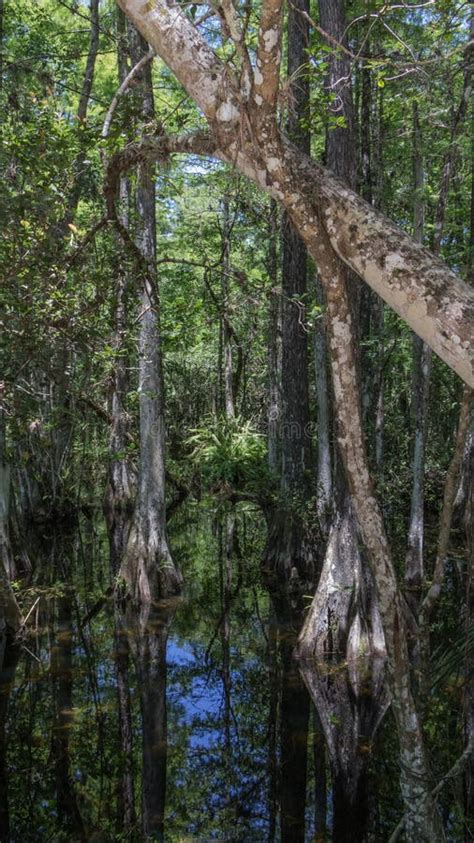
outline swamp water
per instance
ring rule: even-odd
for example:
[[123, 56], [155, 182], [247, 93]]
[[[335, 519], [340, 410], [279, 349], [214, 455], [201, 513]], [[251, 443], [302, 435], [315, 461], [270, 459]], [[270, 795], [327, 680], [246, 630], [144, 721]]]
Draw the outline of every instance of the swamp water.
[[[277, 615], [259, 572], [266, 531], [251, 507], [239, 507], [230, 543], [227, 515], [196, 505], [185, 508], [171, 520], [170, 542], [187, 584], [184, 598], [154, 607], [148, 615], [140, 615], [111, 597], [107, 542], [102, 526], [87, 520], [78, 528], [62, 525], [44, 527], [36, 541], [34, 581], [24, 597], [24, 611], [35, 606], [28, 620], [29, 634], [21, 647], [5, 652], [0, 687], [0, 840], [21, 843], [32, 841], [236, 841], [297, 841], [330, 840], [332, 801], [325, 751], [316, 715], [292, 655], [297, 629]], [[378, 779], [379, 795], [396, 780], [397, 774], [387, 757], [374, 761], [372, 775]], [[387, 839], [374, 815], [372, 839]]]

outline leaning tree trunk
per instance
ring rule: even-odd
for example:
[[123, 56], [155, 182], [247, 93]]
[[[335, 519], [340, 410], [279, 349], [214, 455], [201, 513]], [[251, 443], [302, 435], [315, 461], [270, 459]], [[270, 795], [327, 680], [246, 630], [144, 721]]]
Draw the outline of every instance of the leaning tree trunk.
[[[136, 243], [143, 259], [141, 270], [141, 291], [139, 319], [139, 381], [140, 449], [139, 483], [135, 516], [121, 570], [121, 574], [136, 599], [146, 601], [179, 593], [182, 583], [182, 577], [172, 558], [166, 534], [165, 467], [165, 411], [159, 314], [158, 282], [156, 268], [155, 188], [153, 166], [146, 161], [139, 164], [136, 194]], [[150, 64], [143, 69], [144, 80], [139, 87], [142, 98], [142, 117], [144, 121], [153, 119], [154, 109]], [[146, 52], [146, 45], [137, 31], [130, 26], [131, 60], [135, 65]]]
[[[187, 17], [176, 7], [171, 8], [162, 0], [157, 0], [150, 9], [138, 0], [118, 0], [119, 4], [170, 68], [202, 111], [212, 132], [204, 137], [203, 132], [165, 139], [147, 139], [146, 157], [159, 157], [167, 150], [213, 155], [227, 161], [269, 193], [285, 207], [313, 257], [317, 262], [319, 231], [325, 231], [334, 250], [370, 286], [469, 384], [474, 385], [472, 322], [474, 311], [474, 294], [448, 267], [318, 164], [293, 145], [278, 128], [276, 121], [281, 53], [282, 5], [274, 0], [264, 1], [257, 48], [258, 72], [254, 73], [250, 61], [246, 60], [243, 35], [232, 26], [230, 35], [238, 42], [243, 64], [242, 87], [238, 86], [236, 79]], [[127, 150], [117, 169], [128, 166], [146, 151], [142, 144], [139, 151]], [[118, 164], [117, 159], [109, 174], [112, 180]]]
[[[384, 644], [380, 619], [376, 605], [373, 579], [363, 568], [358, 548], [357, 520], [348, 496], [346, 482], [339, 459], [335, 471], [338, 511], [332, 526], [322, 571], [313, 603], [300, 639], [299, 652], [301, 657], [300, 668], [316, 707], [327, 742], [332, 776], [334, 813], [333, 836], [335, 841], [365, 838], [368, 819], [367, 755], [364, 748], [371, 744], [376, 730], [388, 706], [388, 699], [384, 687]], [[354, 119], [351, 90], [347, 80], [350, 76], [350, 64], [345, 54], [334, 52], [329, 58], [327, 85], [339, 106], [345, 124], [328, 132], [326, 153], [328, 163], [340, 177], [351, 183], [355, 178], [355, 154]], [[321, 27], [333, 38], [343, 41], [346, 28], [343, 3], [319, 1]], [[339, 271], [352, 295], [352, 312], [357, 319], [360, 288], [357, 279], [351, 278], [346, 268], [340, 263]], [[349, 670], [345, 669], [347, 659]]]
[[327, 240], [320, 243], [319, 269], [325, 282], [329, 319], [329, 340], [335, 404], [338, 421], [338, 441], [352, 498], [375, 584], [388, 657], [388, 677], [400, 748], [401, 786], [405, 809], [405, 828], [407, 841], [444, 841], [444, 832], [436, 805], [431, 793], [431, 779], [426, 757], [422, 729], [414, 701], [410, 680], [410, 668], [405, 621], [400, 594], [379, 504], [375, 497], [369, 472], [363, 432], [350, 304], [344, 279], [339, 273], [339, 262]]

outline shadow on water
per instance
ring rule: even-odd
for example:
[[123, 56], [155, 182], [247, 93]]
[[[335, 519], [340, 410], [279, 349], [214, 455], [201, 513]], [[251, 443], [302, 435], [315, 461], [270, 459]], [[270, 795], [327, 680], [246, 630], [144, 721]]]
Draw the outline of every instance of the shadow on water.
[[27, 594], [28, 606], [41, 598], [30, 620], [30, 635], [19, 650], [0, 637], [0, 840], [4, 843], [32, 843], [38, 841], [203, 841], [211, 840], [260, 843], [331, 840], [332, 797], [322, 731], [294, 657], [294, 649], [303, 619], [267, 591], [261, 578], [259, 561], [265, 536], [261, 522], [250, 507], [217, 514], [197, 505], [182, 513], [174, 529], [173, 544], [188, 585], [184, 598], [157, 604], [137, 613], [128, 602], [113, 597], [108, 574], [107, 540], [103, 528], [94, 523], [45, 529], [38, 541], [36, 578]]

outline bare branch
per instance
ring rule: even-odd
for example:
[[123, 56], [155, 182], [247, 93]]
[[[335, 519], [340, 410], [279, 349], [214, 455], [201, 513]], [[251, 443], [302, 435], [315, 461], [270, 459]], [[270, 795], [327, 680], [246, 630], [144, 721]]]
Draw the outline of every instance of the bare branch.
[[137, 143], [131, 143], [112, 157], [107, 167], [104, 189], [109, 219], [116, 219], [115, 198], [117, 193], [120, 176], [141, 161], [154, 161], [166, 159], [172, 153], [183, 153], [210, 156], [215, 152], [216, 143], [208, 132], [202, 130], [182, 135], [163, 135], [145, 136]]
[[149, 52], [142, 57], [139, 61], [130, 71], [121, 84], [113, 98], [110, 105], [105, 118], [101, 134], [101, 139], [106, 139], [109, 133], [112, 120], [120, 99], [128, 89], [131, 83], [145, 66], [156, 56], [156, 52], [154, 48], [150, 47]]

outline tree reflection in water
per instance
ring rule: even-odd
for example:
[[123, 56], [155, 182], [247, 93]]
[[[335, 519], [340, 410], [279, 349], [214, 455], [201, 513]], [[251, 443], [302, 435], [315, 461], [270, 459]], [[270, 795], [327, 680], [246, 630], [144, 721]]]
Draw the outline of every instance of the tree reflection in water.
[[[203, 507], [181, 512], [173, 525], [173, 546], [189, 587], [183, 599], [153, 605], [139, 612], [118, 596], [106, 600], [108, 559], [106, 536], [94, 528], [56, 529], [53, 558], [51, 537], [39, 548], [36, 568], [44, 578], [32, 584], [31, 603], [41, 595], [40, 607], [14, 673], [18, 653], [2, 643], [0, 759], [0, 796], [1, 840], [22, 843], [30, 841], [207, 840], [296, 842], [325, 839], [326, 813], [329, 839], [334, 802], [329, 775], [326, 792], [326, 763], [320, 728], [293, 652], [304, 616], [273, 594], [271, 599], [261, 579], [259, 562], [265, 537], [262, 523], [251, 508], [239, 505], [233, 512], [210, 513]], [[49, 588], [48, 582], [57, 582], [61, 572], [61, 587]], [[337, 740], [338, 725], [333, 717], [333, 740]]]

